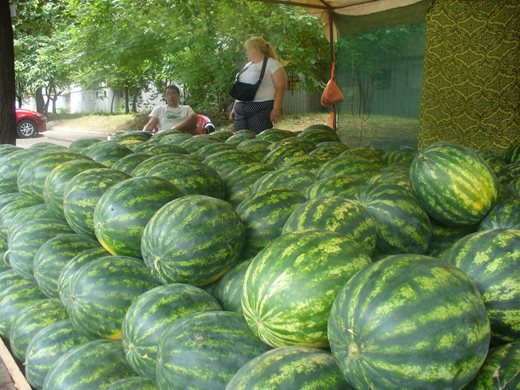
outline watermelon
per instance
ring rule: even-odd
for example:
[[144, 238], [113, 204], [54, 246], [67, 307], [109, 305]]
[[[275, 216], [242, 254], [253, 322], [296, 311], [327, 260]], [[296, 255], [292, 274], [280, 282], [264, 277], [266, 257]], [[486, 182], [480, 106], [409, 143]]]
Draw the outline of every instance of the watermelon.
[[218, 279], [238, 261], [244, 242], [244, 227], [237, 213], [230, 204], [222, 200], [202, 195], [189, 195], [174, 200], [163, 206], [150, 220], [143, 231], [141, 250], [145, 263], [155, 277], [165, 283], [187, 283], [199, 286], [207, 285]]
[[490, 322], [493, 341], [502, 343], [520, 340], [520, 230], [508, 229], [494, 229], [467, 235], [452, 245], [448, 250], [443, 253], [441, 258], [451, 263], [468, 275], [476, 285], [482, 295]]
[[188, 154], [188, 151], [180, 146], [171, 144], [157, 144], [146, 149], [146, 153], [152, 155], [157, 155], [167, 153]]
[[247, 164], [253, 162], [247, 153], [234, 149], [232, 150], [223, 150], [219, 152], [213, 154], [205, 158], [202, 162], [217, 171], [220, 176], [225, 179], [229, 176], [232, 171], [239, 167]]
[[481, 221], [479, 225], [479, 230], [485, 230], [501, 228], [504, 229], [520, 229], [520, 198], [517, 198], [504, 201], [496, 205]]
[[75, 140], [70, 143], [69, 148], [72, 151], [80, 153], [83, 153], [83, 151], [95, 143], [101, 142], [101, 139], [98, 139], [92, 138], [90, 139], [81, 139]]
[[48, 151], [60, 151], [65, 152], [70, 150], [67, 147], [53, 143], [49, 142], [41, 142], [33, 144], [29, 147], [33, 152]]
[[155, 390], [156, 388], [154, 382], [150, 379], [142, 377], [134, 376], [136, 377], [130, 377], [122, 379], [112, 383], [106, 390]]
[[58, 287], [58, 279], [63, 268], [71, 259], [87, 250], [99, 248], [99, 243], [91, 238], [76, 234], [60, 234], [50, 239], [40, 246], [34, 255], [33, 264], [33, 271], [34, 277], [39, 287], [44, 294], [50, 298], [59, 298]]
[[20, 198], [14, 200], [8, 204], [3, 207], [0, 211], [0, 247], [7, 248], [7, 242], [10, 230], [12, 230], [15, 221], [15, 217], [23, 210], [31, 206], [39, 205], [41, 204], [41, 200], [35, 197], [31, 197], [26, 195], [20, 194]]
[[353, 389], [347, 383], [330, 352], [310, 347], [291, 346], [277, 348], [266, 352], [245, 364], [235, 375], [226, 386], [226, 390], [274, 389], [293, 390], [309, 390], [313, 389], [332, 390], [344, 390]]
[[142, 162], [146, 160], [152, 156], [150, 154], [141, 152], [142, 153], [133, 153], [126, 156], [118, 160], [113, 164], [111, 168], [115, 170], [121, 171], [130, 175], [135, 168]]
[[87, 170], [73, 177], [65, 188], [63, 198], [63, 206], [65, 218], [73, 230], [78, 233], [95, 238], [94, 224], [93, 219], [95, 206], [101, 196], [109, 188], [113, 185], [121, 181], [129, 178], [130, 176], [122, 172], [106, 168], [96, 168]]
[[357, 156], [362, 157], [368, 160], [378, 164], [383, 164], [383, 157], [385, 153], [384, 149], [368, 146], [370, 147], [359, 147], [349, 148], [343, 152], [340, 156]]
[[491, 349], [486, 359], [477, 376], [465, 389], [470, 390], [481, 390], [496, 389], [511, 390], [518, 389], [520, 385], [520, 377], [519, 373], [520, 361], [520, 341], [516, 341], [502, 346]]
[[67, 151], [47, 151], [36, 154], [37, 155], [25, 161], [19, 168], [17, 179], [18, 191], [32, 197], [35, 197], [43, 201], [43, 190], [46, 178], [52, 171], [55, 168], [64, 162], [81, 159], [88, 160], [86, 157], [80, 154]]
[[206, 135], [206, 136], [216, 140], [220, 142], [223, 142], [234, 134], [232, 130], [226, 129], [218, 129], [218, 130]]
[[385, 152], [382, 157], [384, 163], [388, 165], [395, 164], [401, 164], [405, 166], [409, 166], [415, 157], [415, 153], [411, 150], [402, 149], [404, 150], [397, 150]]
[[124, 144], [124, 141], [133, 140], [136, 140], [144, 142], [148, 140], [152, 137], [151, 133], [139, 130], [136, 130], [132, 131], [125, 131], [119, 132], [112, 136], [111, 139], [114, 140], [119, 141], [123, 141], [122, 143]]
[[187, 388], [200, 389], [223, 389], [240, 368], [251, 359], [270, 349], [251, 334], [244, 319], [237, 313], [221, 311], [207, 311], [188, 315], [176, 321], [164, 332], [158, 347], [158, 359], [156, 383], [159, 390], [169, 390], [176, 387], [183, 389]]
[[351, 199], [355, 199], [356, 194], [364, 191], [367, 186], [364, 181], [348, 176], [333, 176], [328, 178], [322, 179], [315, 182], [306, 189], [305, 194], [310, 200], [318, 197], [339, 196]]
[[518, 178], [513, 179], [509, 185], [509, 189], [514, 197], [519, 198], [520, 198], [520, 177], [516, 177]]
[[14, 193], [10, 193], [0, 194], [0, 210], [7, 205], [16, 200], [20, 199], [24, 197], [24, 195], [17, 192], [12, 192]]
[[244, 141], [252, 139], [255, 139], [256, 135], [256, 133], [250, 130], [240, 130], [235, 133], [231, 136], [226, 139], [225, 143], [229, 145], [236, 146], [237, 146]]
[[120, 342], [116, 342], [109, 340], [95, 340], [74, 347], [57, 359], [48, 372], [43, 385], [43, 390], [69, 390], [73, 389], [82, 390], [94, 389], [99, 390], [106, 390], [112, 383], [124, 378], [135, 376], [132, 370], [125, 360], [123, 349]]
[[35, 283], [19, 276], [13, 269], [0, 273], [0, 336], [7, 336], [13, 321], [17, 318], [19, 311], [34, 301], [46, 298]]
[[281, 166], [288, 158], [296, 156], [302, 156], [307, 154], [306, 150], [299, 145], [294, 143], [282, 143], [280, 144], [272, 144], [277, 146], [270, 151], [262, 158], [261, 162], [265, 164], [269, 165], [275, 168]]
[[497, 178], [487, 164], [477, 155], [469, 149], [461, 146], [447, 143], [434, 143], [418, 153], [411, 164], [410, 175], [413, 190], [424, 208], [433, 218], [446, 225], [453, 226], [462, 226], [476, 224], [493, 208], [498, 196], [497, 185]]
[[362, 181], [366, 181], [372, 176], [377, 174], [383, 165], [382, 161], [377, 161], [368, 157], [352, 153], [348, 154], [344, 154], [350, 152], [350, 149], [322, 165], [317, 174], [318, 178], [321, 179], [337, 176], [348, 176], [354, 179]]
[[224, 310], [242, 314], [241, 300], [243, 289], [243, 283], [248, 266], [251, 264], [251, 260], [247, 260], [237, 264], [229, 271], [217, 282], [213, 294], [222, 306]]
[[299, 155], [287, 158], [281, 165], [281, 168], [290, 167], [296, 167], [306, 169], [313, 174], [316, 175], [318, 171], [324, 163], [328, 161], [322, 157], [317, 157], [306, 154], [304, 155]]
[[116, 140], [109, 140], [95, 143], [87, 148], [82, 152], [93, 160], [109, 168], [118, 160], [134, 152], [126, 146], [122, 145]]
[[6, 255], [6, 252], [0, 252], [0, 273], [5, 272], [3, 271], [11, 270], [11, 268], [8, 262], [8, 259]]
[[53, 217], [64, 220], [65, 218], [63, 210], [63, 199], [64, 191], [67, 185], [73, 177], [82, 172], [89, 169], [102, 168], [105, 166], [94, 161], [84, 160], [72, 160], [59, 165], [51, 171], [51, 173], [46, 178], [43, 189], [43, 200]]
[[136, 298], [126, 313], [122, 326], [122, 338], [127, 361], [139, 375], [155, 380], [157, 360], [157, 347], [162, 338], [162, 332], [178, 319], [192, 313], [211, 310], [220, 310], [221, 308], [217, 301], [213, 297], [203, 290], [187, 284], [170, 284], [153, 288]]
[[225, 187], [224, 182], [218, 173], [212, 168], [201, 162], [184, 159], [177, 159], [175, 160], [162, 162], [154, 166], [147, 172], [146, 176], [156, 177], [168, 180], [174, 185], [185, 195], [191, 195], [200, 194], [222, 199], [225, 199]]
[[110, 187], [99, 199], [95, 207], [93, 219], [94, 228], [97, 239], [108, 252], [114, 255], [120, 255], [141, 258], [141, 243], [142, 233], [147, 223], [157, 210], [170, 201], [181, 196], [181, 191], [166, 179], [155, 177], [138, 177], [124, 180]]
[[205, 158], [215, 153], [225, 150], [235, 150], [235, 147], [233, 145], [226, 143], [218, 142], [214, 142], [216, 143], [211, 143], [202, 147], [193, 153], [201, 158]]
[[184, 162], [188, 160], [198, 162], [199, 158], [193, 155], [186, 155], [178, 153], [164, 153], [149, 158], [145, 160], [136, 166], [132, 172], [132, 176], [146, 176], [151, 169], [157, 165], [164, 162], [179, 161]]
[[9, 337], [11, 349], [15, 357], [24, 363], [26, 356], [26, 351], [29, 344], [38, 331], [48, 325], [67, 318], [67, 314], [59, 299], [40, 299], [24, 307], [17, 315], [10, 328]]
[[305, 202], [306, 198], [299, 192], [286, 189], [272, 189], [259, 192], [246, 199], [237, 206], [236, 210], [244, 224], [245, 228], [245, 239], [244, 254], [247, 258], [255, 256], [262, 249], [273, 240], [282, 234], [282, 230], [286, 221], [299, 204]]
[[306, 169], [295, 167], [288, 167], [275, 170], [264, 175], [256, 181], [251, 190], [252, 193], [257, 193], [269, 189], [281, 188], [290, 189], [304, 193], [309, 186], [316, 181], [316, 176]]
[[504, 156], [505, 161], [509, 163], [514, 163], [520, 161], [520, 142], [516, 142], [511, 144], [507, 150], [505, 151]]
[[340, 141], [334, 129], [330, 128], [306, 128], [297, 136], [307, 140], [311, 141], [317, 144], [323, 142], [338, 142]]
[[331, 310], [328, 327], [328, 334], [332, 353], [348, 382], [356, 389], [460, 389], [476, 375], [487, 354], [490, 338], [490, 327], [484, 304], [476, 286], [464, 273], [448, 263], [422, 255], [393, 255], [373, 263], [353, 276], [338, 293]]
[[416, 198], [407, 190], [395, 185], [380, 184], [369, 187], [364, 193], [359, 193], [355, 198], [361, 203], [376, 222], [376, 231], [377, 235], [376, 250], [380, 253], [389, 254], [412, 253], [422, 254], [426, 252], [431, 235], [431, 224], [427, 214], [422, 208]]
[[8, 240], [9, 249], [9, 262], [13, 270], [28, 279], [34, 279], [33, 270], [34, 257], [40, 247], [48, 240], [59, 235], [72, 232], [70, 228], [65, 222], [56, 219], [46, 218], [41, 219], [31, 220], [15, 225], [10, 232]]
[[272, 128], [264, 130], [255, 136], [259, 139], [264, 140], [265, 140], [271, 143], [279, 141], [283, 139], [296, 136], [296, 134], [288, 130], [284, 130], [275, 128]]
[[236, 149], [245, 152], [250, 156], [252, 160], [260, 162], [265, 155], [269, 152], [268, 146], [271, 144], [267, 141], [262, 140], [254, 138], [252, 139], [248, 139], [243, 141], [235, 147]]
[[26, 350], [25, 367], [25, 376], [30, 385], [36, 389], [42, 389], [45, 377], [53, 364], [57, 359], [69, 350], [78, 345], [88, 342], [90, 339], [79, 333], [74, 329], [70, 320], [66, 319], [49, 324], [38, 331], [32, 338]]
[[134, 258], [122, 256], [107, 256], [85, 263], [74, 275], [68, 289], [60, 290], [60, 297], [70, 317], [75, 328], [84, 334], [94, 337], [106, 338], [116, 340], [121, 339], [121, 327], [125, 314], [133, 300], [140, 295], [158, 284], [151, 276], [142, 262]]
[[153, 136], [152, 140], [157, 140], [162, 144], [168, 144], [181, 145], [185, 141], [193, 137], [191, 134], [184, 133], [176, 131], [168, 132], [169, 131], [165, 131], [157, 133]]
[[435, 257], [439, 256], [445, 250], [460, 239], [467, 235], [472, 233], [476, 230], [474, 226], [468, 227], [445, 226], [434, 220], [431, 220], [431, 236], [427, 251], [428, 255]]
[[[15, 228], [18, 224], [23, 223], [27, 221], [45, 218], [53, 218], [47, 208], [44, 204], [37, 204], [37, 205], [26, 207], [21, 209], [16, 215], [12, 224], [8, 227], [7, 232], [7, 237], [9, 237], [11, 230]], [[5, 247], [7, 250], [7, 242], [0, 238], [0, 243], [3, 245], [5, 241]]]
[[2, 194], [18, 192], [17, 179], [18, 171], [21, 165], [27, 160], [29, 156], [34, 157], [34, 151], [27, 149], [13, 149], [7, 154], [3, 154], [0, 158], [0, 194]]
[[325, 230], [339, 233], [351, 239], [360, 245], [366, 253], [372, 254], [374, 250], [376, 242], [376, 224], [374, 220], [362, 204], [356, 201], [338, 197], [324, 197], [310, 200], [298, 206], [288, 218], [282, 230], [282, 234], [294, 232], [299, 232], [307, 230]]
[[253, 260], [246, 273], [243, 286], [242, 304], [243, 314], [251, 330], [263, 341], [273, 347], [293, 345], [300, 345], [323, 348], [328, 347], [327, 330], [328, 316], [336, 294], [352, 276], [370, 264], [370, 256], [360, 248], [358, 244], [345, 236], [332, 232], [315, 230], [286, 234], [276, 239], [263, 249]]
[[315, 149], [309, 152], [309, 155], [326, 159], [330, 160], [338, 156], [342, 153], [348, 149], [348, 147], [340, 142], [330, 141], [323, 142], [317, 143]]
[[160, 140], [155, 138], [154, 138], [147, 140], [147, 141], [136, 144], [131, 145], [127, 146], [135, 153], [144, 153], [149, 154], [149, 151], [151, 148], [160, 144]]
[[244, 200], [248, 195], [255, 182], [261, 177], [267, 173], [272, 171], [271, 167], [265, 164], [256, 162], [239, 166], [226, 177], [225, 183], [228, 201], [235, 206]]
[[366, 183], [370, 185], [377, 184], [390, 184], [397, 185], [413, 193], [409, 176], [409, 170], [406, 166], [398, 165], [392, 165], [380, 169], [380, 173], [373, 176]]
[[180, 146], [192, 154], [202, 147], [211, 143], [219, 142], [214, 139], [207, 137], [204, 135], [196, 135], [191, 137], [180, 143]]

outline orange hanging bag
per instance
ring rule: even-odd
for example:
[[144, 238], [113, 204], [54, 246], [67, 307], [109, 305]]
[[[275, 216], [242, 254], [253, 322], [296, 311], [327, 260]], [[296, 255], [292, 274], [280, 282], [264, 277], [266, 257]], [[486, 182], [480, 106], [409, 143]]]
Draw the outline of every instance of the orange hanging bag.
[[331, 68], [331, 77], [327, 84], [322, 94], [320, 102], [322, 106], [330, 106], [344, 101], [344, 97], [339, 87], [335, 81], [334, 76], [334, 62]]

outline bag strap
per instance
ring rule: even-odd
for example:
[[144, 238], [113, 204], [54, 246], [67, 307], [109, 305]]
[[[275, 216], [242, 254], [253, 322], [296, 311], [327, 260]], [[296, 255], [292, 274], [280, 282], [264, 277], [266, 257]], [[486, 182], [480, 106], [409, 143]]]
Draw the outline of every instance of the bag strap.
[[335, 66], [334, 61], [331, 65], [331, 74], [330, 79], [334, 80], [335, 78]]
[[[268, 58], [266, 55], [264, 58], [262, 67], [260, 77], [257, 83], [258, 85], [262, 82], [265, 72], [268, 59]], [[245, 67], [236, 75], [236, 81], [240, 80], [239, 79], [239, 76], [246, 70], [250, 68], [252, 65]]]

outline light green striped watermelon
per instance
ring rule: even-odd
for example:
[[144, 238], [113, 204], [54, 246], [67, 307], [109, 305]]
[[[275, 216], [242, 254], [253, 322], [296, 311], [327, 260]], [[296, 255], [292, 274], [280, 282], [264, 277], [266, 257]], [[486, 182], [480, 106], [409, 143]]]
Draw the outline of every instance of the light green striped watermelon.
[[220, 142], [224, 142], [235, 133], [231, 130], [227, 129], [218, 129], [212, 133], [205, 135]]
[[49, 325], [58, 321], [64, 320], [68, 317], [64, 307], [59, 299], [44, 299], [38, 300], [23, 308], [17, 315], [10, 328], [9, 337], [11, 349], [15, 357], [24, 363], [26, 356], [26, 351], [29, 344], [38, 331]]
[[520, 198], [506, 200], [496, 205], [481, 221], [479, 225], [479, 230], [485, 230], [501, 228], [510, 229], [520, 229]]
[[434, 258], [421, 255], [394, 255], [373, 263], [353, 276], [338, 293], [331, 310], [328, 327], [328, 334], [332, 353], [348, 382], [356, 389], [459, 389], [465, 386], [477, 373], [487, 354], [490, 340], [490, 327], [484, 304], [478, 290], [469, 277], [452, 265]]
[[115, 170], [121, 171], [130, 175], [135, 168], [142, 162], [153, 156], [149, 155], [151, 154], [140, 152], [142, 153], [133, 153], [126, 156], [118, 160], [113, 164], [111, 168]]
[[487, 390], [491, 389], [514, 390], [520, 388], [520, 376], [519, 372], [520, 362], [520, 341], [516, 341], [502, 346], [491, 349], [476, 378], [464, 389], [471, 390]]
[[106, 390], [155, 390], [156, 388], [154, 382], [150, 379], [142, 377], [135, 376], [135, 377], [124, 378], [112, 383]]
[[272, 143], [275, 142], [279, 141], [283, 139], [296, 136], [297, 134], [292, 132], [288, 130], [279, 129], [275, 128], [270, 128], [272, 129], [268, 129], [264, 130], [255, 136], [259, 139], [268, 141]]
[[188, 159], [178, 159], [176, 160], [161, 162], [153, 167], [147, 172], [146, 176], [160, 177], [169, 181], [179, 189], [185, 195], [191, 195], [200, 194], [222, 199], [225, 199], [225, 187], [224, 182], [218, 173], [212, 168], [201, 162]]
[[48, 218], [43, 218], [16, 224], [10, 232], [8, 239], [9, 251], [9, 262], [14, 271], [28, 279], [34, 279], [33, 270], [34, 257], [40, 247], [48, 240], [61, 234], [72, 233], [68, 224], [60, 220]]
[[191, 153], [195, 152], [202, 147], [208, 145], [208, 144], [218, 142], [218, 141], [212, 138], [210, 138], [204, 135], [196, 135], [191, 137], [180, 143], [180, 146], [184, 148], [186, 150]]
[[0, 335], [7, 337], [12, 323], [18, 315], [19, 311], [28, 305], [37, 300], [46, 298], [35, 283], [19, 276], [13, 269], [0, 273]]
[[26, 149], [13, 149], [7, 154], [3, 154], [0, 158], [0, 194], [18, 192], [17, 178], [19, 169], [22, 165], [29, 157], [33, 158], [35, 154], [34, 150]]
[[92, 138], [88, 139], [82, 139], [75, 140], [70, 143], [69, 148], [71, 150], [75, 152], [82, 153], [86, 149], [95, 143], [101, 142], [101, 139]]
[[108, 140], [96, 143], [95, 143], [84, 150], [83, 154], [89, 157], [93, 160], [109, 168], [118, 160], [134, 152], [126, 146], [121, 144], [116, 140]]
[[71, 228], [77, 233], [95, 238], [94, 224], [93, 219], [95, 206], [99, 199], [108, 188], [117, 183], [131, 177], [123, 172], [107, 168], [96, 168], [87, 170], [73, 177], [65, 188], [63, 198], [63, 207], [65, 217]]
[[238, 167], [234, 170], [226, 177], [225, 184], [227, 191], [227, 198], [229, 202], [235, 206], [247, 198], [247, 196], [256, 181], [265, 174], [272, 171], [272, 167], [262, 163], [255, 162], [254, 163], [250, 163]]
[[161, 143], [168, 144], [181, 145], [185, 141], [193, 137], [191, 134], [183, 133], [176, 130], [166, 130], [155, 134], [152, 138], [152, 140], [157, 140]]
[[60, 297], [70, 317], [75, 328], [86, 335], [117, 340], [121, 339], [121, 328], [124, 317], [133, 300], [140, 295], [158, 284], [152, 277], [142, 262], [134, 258], [122, 256], [107, 256], [86, 263], [76, 272], [68, 288], [60, 291]]
[[7, 243], [9, 232], [12, 228], [16, 217], [22, 210], [31, 206], [40, 205], [42, 201], [35, 197], [31, 197], [23, 194], [19, 194], [22, 196], [18, 199], [16, 199], [11, 202], [3, 207], [0, 211], [0, 246], [7, 249]]
[[182, 389], [190, 388], [197, 389], [223, 389], [240, 368], [250, 360], [267, 351], [269, 347], [253, 336], [242, 316], [236, 313], [221, 311], [208, 311], [187, 315], [173, 323], [163, 334], [159, 347], [156, 384], [159, 390], [170, 390], [176, 387]]
[[160, 163], [166, 162], [179, 161], [183, 162], [189, 160], [197, 162], [200, 161], [199, 157], [192, 154], [188, 155], [177, 153], [166, 153], [153, 156], [145, 160], [136, 166], [132, 171], [131, 175], [135, 177], [140, 176], [146, 176], [150, 170]]
[[306, 154], [304, 155], [299, 155], [287, 158], [281, 165], [281, 168], [288, 167], [296, 167], [306, 169], [310, 172], [316, 175], [318, 171], [324, 163], [328, 161], [328, 160], [318, 156], [318, 157]]
[[72, 160], [59, 165], [51, 171], [51, 173], [46, 178], [43, 189], [43, 200], [49, 210], [55, 218], [61, 219], [65, 219], [63, 208], [63, 196], [66, 187], [72, 178], [78, 174], [86, 170], [96, 168], [103, 168], [104, 166], [94, 161], [84, 160]]
[[262, 159], [269, 151], [268, 147], [271, 144], [267, 141], [254, 138], [255, 139], [248, 139], [243, 141], [235, 147], [237, 149], [245, 152], [255, 161], [260, 162]]
[[350, 152], [350, 149], [322, 165], [317, 174], [318, 178], [321, 179], [337, 176], [348, 176], [356, 180], [365, 181], [369, 179], [370, 177], [379, 173], [379, 169], [383, 166], [382, 162], [371, 158], [352, 153], [350, 154], [345, 154]]
[[243, 288], [242, 303], [243, 315], [253, 333], [266, 343], [274, 347], [293, 345], [302, 345], [323, 348], [328, 347], [327, 324], [330, 310], [337, 293], [352, 276], [370, 264], [371, 260], [369, 255], [350, 239], [337, 233], [325, 231], [305, 231], [284, 235], [273, 241], [254, 258], [246, 273]]
[[202, 162], [217, 171], [220, 176], [225, 179], [229, 176], [232, 171], [241, 166], [251, 163], [253, 161], [248, 154], [239, 150], [234, 149], [230, 150], [223, 150], [219, 152], [213, 154], [205, 158]]
[[157, 211], [147, 224], [143, 233], [141, 250], [144, 261], [155, 277], [165, 283], [187, 283], [199, 286], [207, 285], [218, 279], [238, 261], [244, 244], [244, 227], [237, 213], [230, 204], [222, 200], [201, 195], [190, 195], [173, 200]]
[[242, 314], [242, 308], [241, 301], [243, 290], [243, 283], [248, 266], [250, 265], [252, 260], [247, 260], [237, 264], [218, 281], [213, 292], [214, 295], [225, 310]]
[[42, 389], [45, 377], [53, 364], [58, 358], [74, 347], [89, 341], [89, 338], [81, 334], [74, 329], [70, 320], [64, 319], [50, 324], [39, 330], [31, 340], [26, 350], [25, 367], [25, 376], [30, 385], [36, 389]]
[[226, 139], [225, 143], [230, 145], [237, 146], [241, 143], [247, 140], [254, 139], [255, 139], [256, 135], [256, 133], [250, 130], [240, 130], [228, 138]]
[[283, 227], [286, 221], [298, 205], [306, 201], [306, 198], [299, 192], [287, 189], [270, 189], [268, 190], [259, 192], [247, 198], [236, 207], [236, 210], [244, 224], [245, 228], [245, 234], [244, 257], [249, 258], [254, 256], [273, 240], [281, 235]]
[[430, 216], [444, 224], [454, 226], [462, 226], [476, 224], [489, 212], [494, 205], [498, 197], [497, 180], [491, 169], [479, 156], [469, 149], [461, 146], [447, 143], [436, 143], [426, 148], [418, 153], [411, 164], [410, 176], [413, 189], [417, 197]]
[[171, 144], [158, 144], [150, 147], [146, 149], [146, 153], [152, 155], [157, 155], [167, 153], [189, 154], [188, 153], [188, 151], [180, 146]]
[[218, 142], [214, 142], [216, 143], [211, 143], [202, 147], [194, 152], [194, 154], [201, 157], [201, 158], [205, 158], [215, 153], [225, 150], [235, 150], [234, 146], [228, 143]]
[[327, 126], [328, 127], [309, 127], [305, 129], [297, 136], [313, 142], [317, 144], [323, 142], [338, 142], [340, 141], [337, 134], [335, 130]]
[[153, 288], [136, 298], [126, 313], [122, 326], [122, 338], [127, 360], [137, 374], [155, 380], [156, 376], [157, 354], [158, 345], [162, 339], [162, 333], [178, 319], [192, 313], [211, 310], [221, 310], [220, 306], [216, 299], [202, 289], [186, 284], [170, 284]]
[[298, 156], [306, 155], [307, 153], [305, 149], [299, 145], [295, 143], [290, 143], [286, 143], [276, 144], [271, 144], [277, 146], [266, 154], [262, 159], [261, 162], [268, 165], [272, 166], [274, 168], [281, 167], [286, 160], [291, 157]]
[[163, 206], [170, 201], [183, 195], [181, 191], [168, 180], [156, 177], [138, 177], [124, 180], [110, 187], [99, 199], [94, 210], [93, 220], [96, 237], [103, 247], [111, 254], [141, 258], [141, 240], [143, 231], [150, 218]]
[[348, 176], [333, 176], [328, 178], [317, 180], [306, 189], [305, 194], [309, 200], [320, 197], [337, 196], [341, 196], [350, 199], [355, 199], [355, 195], [366, 190], [367, 185], [364, 181]]
[[330, 141], [324, 141], [326, 142], [321, 142], [316, 145], [315, 149], [309, 152], [309, 155], [317, 157], [325, 158], [330, 160], [338, 156], [342, 153], [348, 149], [348, 147], [340, 142]]
[[152, 134], [151, 133], [139, 130], [134, 130], [132, 131], [122, 131], [117, 133], [110, 138], [113, 140], [121, 141], [134, 140], [145, 141], [149, 140], [152, 136]]
[[330, 352], [310, 347], [290, 346], [277, 348], [266, 352], [245, 364], [235, 375], [227, 385], [226, 390], [276, 389], [291, 390], [346, 390], [353, 389], [347, 383]]
[[510, 229], [493, 229], [468, 235], [453, 244], [448, 250], [443, 253], [441, 258], [451, 263], [468, 275], [478, 287], [484, 301], [491, 326], [492, 336], [495, 342], [508, 342], [520, 340], [520, 230]]
[[126, 361], [121, 343], [108, 340], [95, 340], [74, 347], [64, 354], [52, 365], [44, 381], [43, 390], [87, 390], [91, 389], [102, 390], [106, 390], [112, 383], [124, 378], [135, 376], [132, 370]]
[[160, 144], [160, 140], [154, 137], [152, 137], [152, 138], [144, 142], [143, 142], [136, 144], [128, 145], [129, 148], [135, 153], [144, 153], [149, 154], [149, 151], [151, 148]]
[[302, 168], [294, 167], [289, 167], [285, 168], [281, 168], [266, 174], [261, 177], [256, 181], [251, 190], [252, 193], [257, 193], [269, 189], [281, 188], [290, 189], [304, 193], [310, 185], [317, 180], [316, 176], [307, 170]]
[[12, 192], [14, 193], [8, 193], [0, 194], [0, 210], [7, 205], [16, 200], [20, 199], [24, 197], [24, 195], [17, 192]]
[[71, 234], [60, 234], [48, 240], [36, 251], [33, 261], [33, 270], [34, 278], [42, 292], [50, 298], [59, 298], [58, 285], [58, 281], [61, 271], [71, 259], [87, 250], [94, 249], [99, 249], [100, 245], [97, 241], [83, 235], [69, 233]]
[[288, 218], [282, 230], [282, 234], [294, 232], [300, 232], [308, 230], [323, 230], [335, 232], [346, 236], [361, 246], [366, 253], [372, 254], [375, 248], [376, 242], [376, 223], [363, 205], [356, 201], [347, 199], [340, 197], [322, 197], [310, 200], [298, 206]]
[[377, 239], [376, 244], [376, 249], [379, 253], [388, 254], [414, 253], [421, 254], [426, 253], [431, 235], [431, 224], [428, 216], [412, 193], [398, 186], [381, 184], [369, 187], [365, 192], [357, 195], [356, 199], [361, 203], [376, 222]]

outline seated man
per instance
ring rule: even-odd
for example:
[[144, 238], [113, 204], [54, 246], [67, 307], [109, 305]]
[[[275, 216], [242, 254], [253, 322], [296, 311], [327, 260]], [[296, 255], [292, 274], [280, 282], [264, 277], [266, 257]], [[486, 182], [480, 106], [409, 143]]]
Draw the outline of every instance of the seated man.
[[165, 90], [165, 96], [166, 104], [155, 107], [149, 115], [150, 119], [143, 129], [142, 131], [151, 132], [167, 130], [172, 128], [184, 132], [194, 134], [199, 134], [199, 130], [197, 128], [197, 115], [189, 105], [179, 105], [180, 95], [180, 91], [178, 87], [174, 85], [168, 85]]

